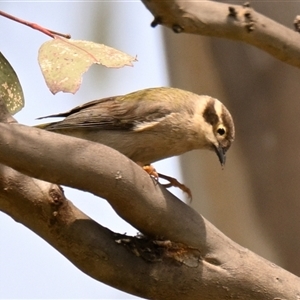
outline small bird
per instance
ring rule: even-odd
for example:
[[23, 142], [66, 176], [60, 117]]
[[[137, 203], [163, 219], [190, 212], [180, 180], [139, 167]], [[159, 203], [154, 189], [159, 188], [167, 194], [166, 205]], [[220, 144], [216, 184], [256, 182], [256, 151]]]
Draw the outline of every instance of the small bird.
[[176, 88], [164, 87], [158, 87], [141, 90], [121, 96], [115, 96], [89, 102], [74, 108], [68, 112], [42, 117], [38, 119], [53, 117], [66, 117], [61, 121], [36, 126], [46, 130], [101, 143], [117, 150], [141, 165], [146, 166], [152, 163], [169, 157], [176, 156], [195, 149], [204, 149], [213, 150], [217, 155], [222, 166], [225, 164], [225, 155], [234, 139], [235, 133], [234, 124], [230, 113], [220, 101], [209, 96], [199, 95]]

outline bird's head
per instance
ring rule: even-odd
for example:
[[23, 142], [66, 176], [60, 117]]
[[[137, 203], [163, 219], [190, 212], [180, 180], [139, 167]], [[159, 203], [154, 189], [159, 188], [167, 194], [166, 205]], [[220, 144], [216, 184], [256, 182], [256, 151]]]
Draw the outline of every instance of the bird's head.
[[202, 112], [202, 116], [204, 120], [205, 124], [204, 129], [206, 131], [207, 147], [214, 151], [217, 155], [222, 166], [225, 164], [226, 158], [226, 152], [230, 147], [234, 139], [235, 135], [235, 130], [233, 120], [230, 113], [222, 103], [216, 99], [209, 98]]

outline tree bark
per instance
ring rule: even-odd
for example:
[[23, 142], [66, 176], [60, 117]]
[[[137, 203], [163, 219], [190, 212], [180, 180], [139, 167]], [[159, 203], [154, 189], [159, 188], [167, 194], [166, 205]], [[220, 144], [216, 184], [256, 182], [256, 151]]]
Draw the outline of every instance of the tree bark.
[[[291, 299], [300, 295], [300, 282], [299, 278], [272, 264], [233, 242], [187, 205], [177, 199], [151, 178], [136, 164], [116, 151], [102, 145], [17, 124], [2, 124], [0, 126], [0, 151], [1, 173], [0, 206], [2, 210], [38, 234], [84, 272], [96, 279], [127, 292], [143, 297], [153, 299], [225, 299], [229, 297], [245, 299], [267, 299], [282, 298]], [[44, 180], [77, 188], [107, 199], [118, 214], [143, 233], [146, 237], [134, 238], [115, 234], [91, 220], [65, 199], [60, 189], [52, 184], [39, 180]]]
[[[300, 275], [300, 261], [294, 259], [299, 254], [300, 240], [294, 237], [299, 236], [299, 196], [300, 192], [299, 175], [300, 165], [296, 149], [300, 147], [297, 133], [299, 125], [299, 102], [297, 96], [299, 92], [299, 70], [294, 69], [259, 50], [242, 43], [237, 44], [223, 39], [209, 39], [187, 35], [175, 35], [167, 30], [167, 48], [170, 70], [171, 81], [173, 85], [199, 93], [213, 95], [226, 103], [233, 115], [237, 131], [237, 138], [228, 155], [228, 163], [226, 167], [226, 176], [221, 177], [210, 158], [190, 153], [182, 157], [186, 182], [196, 182], [194, 186], [199, 187], [199, 178], [206, 179], [208, 190], [205, 197], [209, 199], [209, 204], [197, 201], [193, 202], [194, 207], [201, 206], [201, 212], [233, 239], [247, 246], [297, 275]], [[299, 3], [290, 3], [279, 1], [271, 2], [253, 2], [255, 8], [286, 26], [291, 26], [294, 15], [300, 8]], [[195, 3], [185, 2], [189, 9], [178, 13], [176, 22], [182, 22], [182, 16], [189, 18], [188, 12], [193, 6], [196, 16], [204, 15], [204, 11], [196, 10], [196, 6], [211, 5], [203, 1]], [[168, 9], [173, 10], [179, 7], [181, 1], [169, 1], [162, 11], [167, 14]], [[285, 52], [289, 45], [286, 39], [278, 36], [278, 40], [282, 47], [276, 47], [278, 52]], [[153, 1], [149, 5], [154, 14], [164, 4]], [[286, 34], [294, 39], [294, 43], [299, 43], [299, 36], [286, 27]], [[238, 188], [246, 195], [242, 197], [229, 196], [228, 187], [232, 196]], [[282, 26], [273, 21], [272, 28], [281, 35]], [[207, 50], [199, 53], [199, 45], [205, 43]], [[215, 18], [211, 17], [205, 24], [209, 27], [214, 23]], [[271, 39], [261, 40], [260, 49], [264, 50], [264, 43]], [[242, 174], [235, 176], [236, 171], [243, 169]], [[214, 64], [206, 66], [210, 59]], [[254, 30], [247, 34], [251, 35], [256, 30], [254, 25]], [[219, 7], [219, 2], [211, 4]], [[230, 4], [226, 4], [229, 12]], [[214, 187], [218, 182], [218, 190]], [[196, 32], [202, 34], [201, 29]], [[241, 178], [244, 184], [240, 184]], [[194, 187], [190, 186], [194, 192]]]
[[[211, 51], [214, 56], [220, 77], [225, 87], [238, 132], [238, 138], [245, 161], [244, 166], [247, 171], [247, 176], [253, 197], [253, 204], [260, 223], [279, 259], [273, 261], [296, 275], [300, 276], [300, 261], [294, 259], [300, 253], [300, 239], [294, 237], [300, 236], [300, 208], [299, 201], [300, 189], [299, 182], [300, 162], [298, 152], [294, 150], [300, 148], [299, 129], [299, 96], [300, 90], [299, 82], [300, 76], [299, 70], [282, 63], [256, 49], [241, 44], [235, 45], [227, 41], [219, 40], [210, 41], [211, 45]], [[276, 18], [283, 24], [288, 24], [292, 14], [300, 9], [300, 2], [294, 2], [289, 4], [281, 2], [276, 5], [268, 3], [255, 3], [256, 8], [271, 17]]]
[[[275, 265], [233, 242], [189, 206], [181, 202], [150, 177], [133, 162], [114, 150], [102, 145], [17, 124], [8, 124], [0, 123], [0, 209], [29, 228], [44, 239], [84, 272], [98, 280], [127, 292], [150, 299], [271, 299], [298, 299], [300, 295], [300, 279], [294, 275]], [[114, 233], [98, 224], [78, 210], [70, 201], [65, 198], [61, 189], [54, 184], [61, 184], [93, 193], [106, 199], [120, 216], [139, 230], [144, 236], [130, 237]], [[298, 45], [287, 38], [284, 42], [291, 42], [291, 51], [287, 50], [282, 43], [275, 43], [278, 39], [275, 33], [263, 33], [260, 16], [250, 9], [231, 6], [235, 10], [222, 6], [223, 19], [230, 23], [225, 32], [228, 38], [233, 26], [244, 20], [238, 27], [236, 34], [249, 42], [256, 44], [249, 37], [254, 31], [255, 39], [266, 38], [265, 50], [291, 64], [298, 66], [296, 62], [299, 57]], [[202, 2], [189, 2], [179, 1], [181, 8], [176, 7], [177, 1], [169, 9], [174, 9], [181, 14], [186, 9], [185, 21], [175, 23], [157, 14], [156, 23], [162, 23], [172, 27], [174, 31], [194, 30], [199, 20], [204, 24], [208, 22], [209, 17], [201, 20], [194, 13], [194, 3], [201, 6]], [[210, 33], [216, 36], [223, 34], [216, 29]], [[5, 122], [10, 119], [5, 113], [1, 119]], [[210, 12], [211, 7], [205, 6], [202, 11]], [[159, 5], [159, 0], [146, 3]], [[160, 2], [167, 6], [173, 2]], [[281, 35], [287, 32], [279, 28]]]
[[258, 13], [252, 8], [245, 5], [234, 5], [221, 3], [217, 3], [212, 1], [192, 1], [176, 0], [170, 1], [150, 0], [141, 0], [154, 16], [153, 27], [160, 24], [170, 28], [176, 33], [189, 33], [208, 36], [220, 37], [244, 42], [259, 48], [263, 50], [284, 62], [298, 68], [300, 67], [300, 38], [299, 33], [292, 30]]

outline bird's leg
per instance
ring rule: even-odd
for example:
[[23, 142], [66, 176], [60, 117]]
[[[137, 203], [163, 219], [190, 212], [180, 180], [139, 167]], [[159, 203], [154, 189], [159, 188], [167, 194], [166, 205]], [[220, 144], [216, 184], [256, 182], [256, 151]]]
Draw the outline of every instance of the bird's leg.
[[149, 174], [149, 175], [153, 177], [158, 181], [159, 176], [158, 173], [157, 173], [155, 168], [151, 165], [145, 165], [141, 167]]
[[157, 173], [159, 178], [162, 178], [170, 182], [167, 184], [161, 184], [167, 188], [171, 187], [173, 187], [171, 186], [180, 188], [183, 192], [187, 193], [190, 199], [192, 199], [192, 195], [191, 191], [188, 187], [181, 183], [175, 178], [159, 173]]
[[144, 165], [144, 164], [140, 162], [136, 162], [137, 164], [138, 165], [144, 169], [152, 178], [154, 178], [157, 183], [158, 181], [158, 177], [159, 179], [158, 173], [157, 173], [155, 168], [151, 165]]

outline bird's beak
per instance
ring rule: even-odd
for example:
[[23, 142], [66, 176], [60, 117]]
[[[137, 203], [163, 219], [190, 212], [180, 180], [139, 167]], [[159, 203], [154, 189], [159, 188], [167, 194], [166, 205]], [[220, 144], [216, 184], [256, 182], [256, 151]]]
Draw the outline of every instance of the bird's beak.
[[219, 145], [220, 146], [214, 146], [215, 150], [215, 151], [218, 157], [222, 167], [225, 165], [226, 157], [226, 150]]

